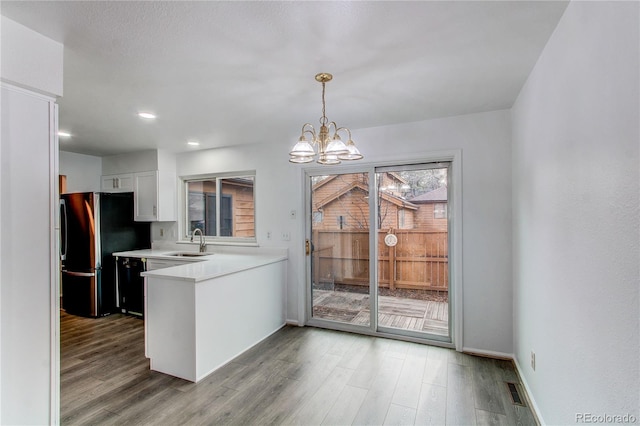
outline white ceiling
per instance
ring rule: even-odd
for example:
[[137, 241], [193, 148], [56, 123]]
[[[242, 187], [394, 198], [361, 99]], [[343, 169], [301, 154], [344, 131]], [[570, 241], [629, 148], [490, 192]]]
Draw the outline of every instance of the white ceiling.
[[[186, 140], [199, 140], [200, 149], [250, 143], [281, 143], [293, 145], [305, 121], [316, 125], [321, 114], [321, 85], [313, 78], [317, 72], [331, 72], [335, 78], [326, 85], [327, 117], [340, 125], [355, 129], [507, 108], [512, 104], [568, 3], [563, 1], [325, 2], [193, 2], [1, 1], [1, 14], [65, 45], [64, 68], [64, 95], [60, 100], [60, 129], [67, 130], [74, 136], [59, 142], [62, 150], [95, 155], [106, 155], [144, 149], [161, 148], [177, 152], [189, 150]], [[148, 123], [136, 117], [139, 110], [154, 111], [159, 118]], [[358, 140], [356, 130], [353, 138], [360, 147], [367, 142]]]

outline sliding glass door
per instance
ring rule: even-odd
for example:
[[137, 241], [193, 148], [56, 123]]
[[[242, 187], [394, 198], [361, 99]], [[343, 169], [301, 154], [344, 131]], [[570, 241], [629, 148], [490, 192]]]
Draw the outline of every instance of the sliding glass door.
[[427, 163], [429, 164], [373, 167], [363, 171], [331, 174], [307, 174], [308, 195], [307, 202], [309, 253], [309, 297], [310, 307], [309, 324], [333, 328], [379, 334], [397, 334], [410, 337], [450, 342], [449, 263], [449, 211], [450, 163]]
[[376, 168], [377, 209], [378, 221], [377, 237], [378, 259], [377, 288], [377, 325], [379, 331], [435, 338], [449, 337], [449, 315], [448, 188], [448, 165], [439, 163], [396, 167]]
[[368, 190], [369, 186], [369, 173], [346, 173], [344, 174], [310, 176], [308, 181], [310, 188], [310, 197], [309, 201], [311, 224], [311, 286], [312, 318], [363, 327], [369, 327], [371, 323], [369, 244], [370, 215]]

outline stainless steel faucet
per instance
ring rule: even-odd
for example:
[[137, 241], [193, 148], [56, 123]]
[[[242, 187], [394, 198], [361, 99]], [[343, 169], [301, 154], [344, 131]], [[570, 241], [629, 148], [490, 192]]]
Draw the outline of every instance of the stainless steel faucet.
[[190, 241], [193, 242], [193, 239], [197, 232], [198, 234], [199, 232], [200, 239], [199, 248], [199, 252], [203, 253], [206, 252], [206, 242], [202, 231], [200, 228], [196, 228], [192, 233], [192, 235]]

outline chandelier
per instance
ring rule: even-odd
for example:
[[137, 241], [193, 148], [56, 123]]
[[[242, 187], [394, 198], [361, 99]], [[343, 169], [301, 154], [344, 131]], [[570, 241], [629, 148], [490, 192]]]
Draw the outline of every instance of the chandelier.
[[[352, 139], [350, 130], [345, 127], [338, 127], [336, 123], [327, 119], [325, 111], [325, 84], [332, 80], [332, 75], [328, 73], [319, 73], [314, 77], [318, 82], [322, 83], [322, 116], [320, 119], [320, 128], [318, 133], [310, 123], [305, 123], [302, 128], [301, 135], [298, 141], [290, 152], [290, 157], [289, 161], [293, 163], [310, 163], [317, 155], [317, 163], [324, 165], [331, 165], [340, 164], [342, 160], [358, 160], [363, 158]], [[338, 133], [342, 131], [348, 134], [348, 140], [346, 145], [341, 139]], [[331, 136], [331, 130], [334, 132]]]

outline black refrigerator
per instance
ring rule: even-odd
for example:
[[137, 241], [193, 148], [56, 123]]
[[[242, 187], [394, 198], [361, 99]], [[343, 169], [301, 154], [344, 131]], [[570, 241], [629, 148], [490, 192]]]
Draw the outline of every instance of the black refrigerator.
[[60, 201], [61, 221], [62, 308], [69, 314], [90, 317], [100, 317], [116, 312], [116, 262], [111, 253], [122, 251], [151, 248], [150, 223], [133, 221], [133, 193], [104, 193], [88, 192], [82, 193], [63, 194]]

